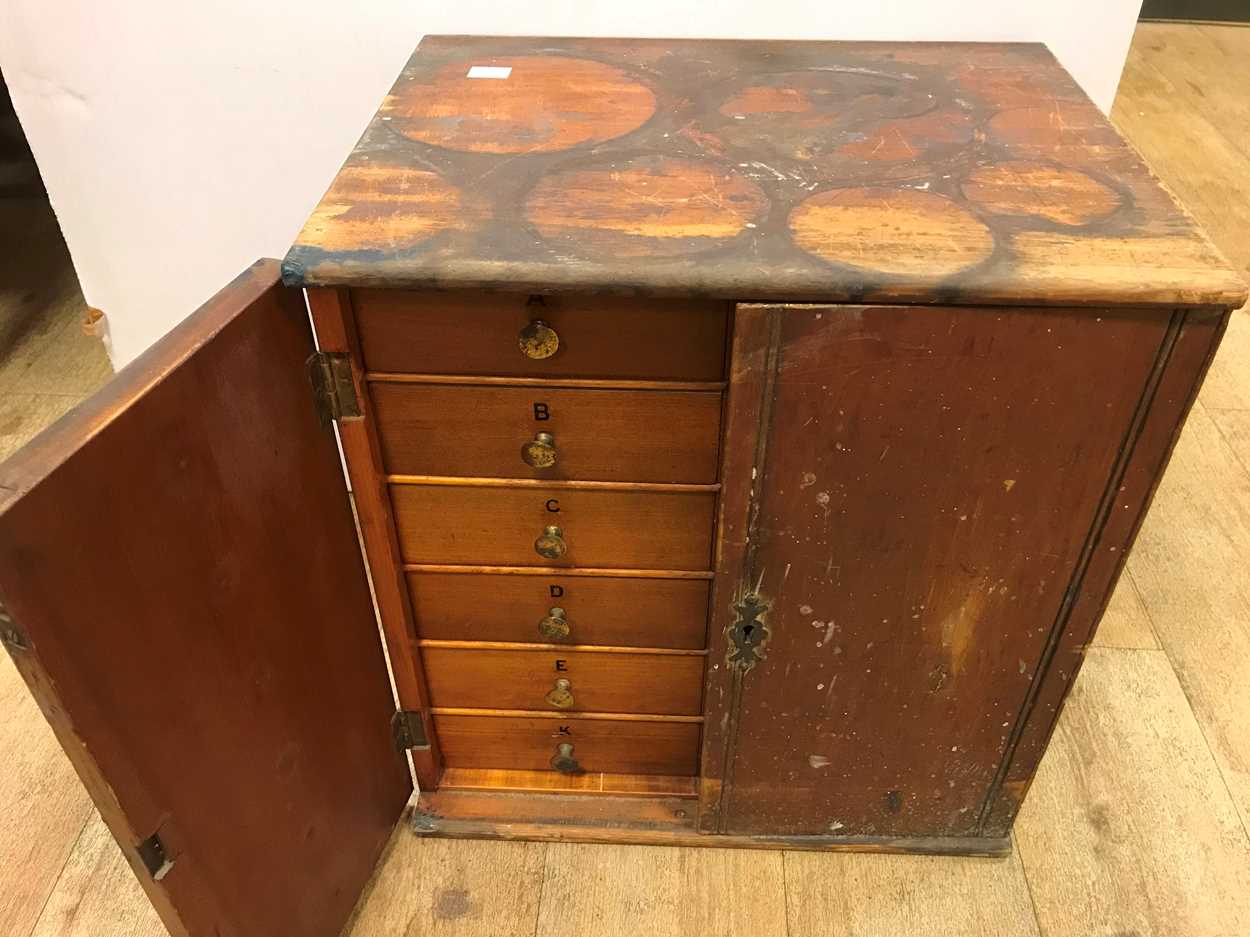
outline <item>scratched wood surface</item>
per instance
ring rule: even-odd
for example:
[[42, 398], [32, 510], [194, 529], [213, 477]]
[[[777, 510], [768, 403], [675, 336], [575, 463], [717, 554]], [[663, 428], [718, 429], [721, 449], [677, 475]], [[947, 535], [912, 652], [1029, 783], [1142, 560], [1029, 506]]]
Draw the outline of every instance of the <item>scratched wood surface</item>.
[[[393, 704], [334, 439], [317, 420], [303, 366], [313, 342], [300, 296], [278, 284], [276, 262], [263, 260], [242, 274], [94, 395], [0, 466], [0, 596], [6, 609], [6, 649], [171, 932], [189, 937], [240, 937], [259, 932], [319, 937], [346, 919], [412, 789], [407, 767], [396, 755], [388, 726]], [[159, 875], [149, 873], [139, 845], [157, 834], [171, 866]]]
[[[471, 286], [508, 291], [578, 290], [761, 299], [1051, 304], [1138, 303], [1240, 305], [1246, 287], [1048, 51], [1035, 44], [928, 44], [427, 37], [419, 46], [286, 258], [283, 275], [291, 285]], [[476, 77], [475, 65], [495, 69], [495, 77]]]
[[[1250, 410], [1250, 315], [1235, 315], [1116, 596], [1122, 602], [1126, 582], [1137, 582], [1141, 606], [1129, 598], [1130, 646], [1155, 629], [1168, 650], [1107, 648], [1091, 655], [1016, 830], [1018, 861], [787, 854], [779, 870], [771, 854], [747, 852], [739, 865], [727, 866], [710, 851], [425, 840], [399, 835], [347, 934], [353, 937], [534, 934], [542, 903], [573, 900], [570, 887], [545, 890], [544, 875], [575, 883], [614, 868], [609, 883], [570, 908], [543, 911], [544, 923], [593, 921], [584, 929], [610, 937], [636, 933], [683, 934], [715, 916], [748, 914], [753, 932], [813, 937], [860, 935], [954, 937], [973, 932], [1036, 937], [1035, 904], [1047, 937], [1137, 933], [1143, 937], [1249, 933], [1250, 916], [1244, 908], [1245, 810], [1240, 834], [1229, 818], [1229, 788], [1246, 791], [1245, 670], [1250, 653], [1241, 556], [1250, 552], [1244, 506], [1250, 479], [1250, 453], [1238, 449], [1235, 428]], [[1116, 122], [1195, 212], [1241, 269], [1250, 268], [1250, 144], [1235, 117], [1250, 56], [1250, 29], [1140, 25], [1114, 115]], [[102, 828], [79, 840], [55, 817], [61, 803], [1, 785], [4, 812], [29, 811], [24, 833], [0, 836], [0, 857], [28, 848], [27, 836], [59, 841], [73, 858], [63, 873], [57, 850], [29, 861], [0, 862], [0, 884], [6, 889], [24, 876], [61, 877], [51, 902], [34, 904], [30, 919], [42, 913], [37, 937], [140, 937], [160, 933], [137, 883]], [[0, 403], [37, 426], [58, 414], [29, 408], [5, 377], [31, 363], [24, 344], [0, 349]], [[42, 723], [28, 708], [5, 706], [0, 756], [7, 760], [38, 738]], [[89, 362], [60, 348], [39, 395], [74, 398]], [[113, 871], [82, 874], [102, 846], [113, 849]], [[721, 908], [732, 903], [762, 905], [763, 913]], [[1184, 673], [1183, 695], [1169, 682], [1172, 669]], [[1218, 779], [1201, 753], [1214, 746]], [[1112, 638], [1105, 620], [1096, 644]], [[20, 926], [5, 937], [30, 937]], [[675, 891], [692, 907], [677, 908]], [[10, 308], [0, 293], [0, 317]]]
[[[902, 307], [739, 308], [739, 323], [768, 341], [762, 348], [735, 348], [735, 378], [753, 386], [759, 369], [769, 389], [757, 419], [727, 441], [727, 448], [757, 453], [752, 464], [724, 477], [725, 490], [754, 491], [746, 559], [724, 554], [717, 579], [763, 603], [753, 626], [768, 636], [729, 713], [730, 738], [720, 799], [720, 829], [732, 833], [967, 836], [979, 834], [981, 810], [1043, 662], [1043, 654], [1130, 427], [1169, 331], [1167, 320], [1141, 312], [1088, 315], [1068, 311], [935, 308], [925, 317]], [[740, 605], [721, 602], [712, 611], [710, 662], [724, 664], [709, 688], [712, 701], [729, 692], [726, 630], [749, 619]], [[730, 407], [757, 407], [734, 383]], [[711, 705], [708, 732], [723, 724]]]

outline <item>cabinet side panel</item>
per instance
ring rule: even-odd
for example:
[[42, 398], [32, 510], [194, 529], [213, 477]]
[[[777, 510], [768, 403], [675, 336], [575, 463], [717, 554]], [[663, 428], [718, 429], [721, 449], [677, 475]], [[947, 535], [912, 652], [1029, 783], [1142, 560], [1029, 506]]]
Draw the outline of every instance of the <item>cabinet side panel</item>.
[[320, 350], [349, 354], [361, 418], [340, 421], [339, 434], [352, 487], [358, 518], [395, 688], [401, 709], [419, 712], [429, 745], [411, 750], [414, 770], [421, 790], [431, 790], [438, 786], [442, 765], [417, 641], [414, 617], [403, 569], [368, 387], [365, 379], [349, 294], [346, 290], [309, 289], [308, 298]]
[[749, 535], [739, 574], [721, 568], [716, 589], [734, 599], [730, 628], [755, 662], [741, 673], [740, 697], [722, 793], [720, 829], [730, 834], [972, 836], [1060, 614], [1171, 328], [1167, 316], [1138, 311], [788, 306], [771, 312], [780, 331], [766, 376]]
[[1075, 586], [1070, 610], [1055, 643], [1055, 651], [1038, 683], [1036, 695], [1006, 761], [1000, 782], [987, 798], [982, 829], [985, 836], [1006, 835], [1025, 796], [1102, 615], [1105, 610], [1184, 423], [1227, 324], [1229, 314], [1197, 311], [1186, 313], [1167, 358], [1129, 452], [1123, 475], [1094, 543], [1087, 568]]

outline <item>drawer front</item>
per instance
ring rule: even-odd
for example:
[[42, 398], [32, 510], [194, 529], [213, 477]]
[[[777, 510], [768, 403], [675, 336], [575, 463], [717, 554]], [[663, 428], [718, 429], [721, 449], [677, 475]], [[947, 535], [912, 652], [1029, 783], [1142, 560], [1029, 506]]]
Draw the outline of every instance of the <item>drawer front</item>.
[[[405, 562], [423, 564], [476, 564], [498, 566], [566, 566], [690, 570], [709, 570], [715, 497], [713, 492], [670, 492], [563, 488], [404, 484], [391, 485], [395, 520]], [[560, 526], [568, 550], [559, 560], [539, 556], [534, 544], [548, 526]]]
[[[718, 381], [723, 379], [729, 304], [717, 301], [548, 296], [533, 304], [525, 294], [470, 294], [363, 289], [351, 292], [365, 365], [371, 371], [464, 375], [605, 378], [698, 381]], [[519, 346], [519, 331], [540, 318], [558, 335], [558, 350], [548, 358], [528, 359]]]
[[[553, 711], [696, 715], [701, 712], [703, 655], [688, 655], [574, 651], [454, 648], [424, 646], [422, 650], [433, 707]], [[568, 680], [571, 706], [558, 706], [548, 700], [558, 680]]]
[[[386, 469], [396, 474], [560, 479], [710, 484], [716, 481], [719, 442], [720, 394], [716, 392], [593, 390], [412, 384], [375, 382], [370, 388]], [[522, 447], [541, 432], [552, 435], [556, 461], [550, 468], [533, 468], [522, 459]]]
[[[407, 577], [421, 637], [437, 639], [675, 648], [704, 648], [710, 580], [543, 575], [517, 575], [410, 572]], [[552, 608], [563, 609], [567, 636], [541, 631], [539, 625], [545, 618], [551, 619]]]
[[436, 714], [435, 724], [445, 765], [454, 768], [495, 768], [513, 770], [552, 770], [552, 760], [562, 742], [573, 745], [571, 754], [583, 772], [676, 775], [697, 775], [701, 725], [694, 723], [568, 718], [472, 716]]

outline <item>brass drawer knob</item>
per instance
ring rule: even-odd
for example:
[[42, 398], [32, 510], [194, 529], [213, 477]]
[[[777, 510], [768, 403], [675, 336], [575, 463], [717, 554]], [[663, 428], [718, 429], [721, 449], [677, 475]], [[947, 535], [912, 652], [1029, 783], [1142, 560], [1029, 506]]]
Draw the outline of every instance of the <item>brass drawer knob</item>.
[[566, 678], [558, 678], [555, 682], [553, 689], [546, 694], [545, 699], [551, 706], [561, 709], [568, 709], [573, 707], [574, 699], [571, 687], [571, 682]]
[[562, 529], [557, 526], [547, 526], [542, 534], [534, 542], [535, 551], [541, 556], [548, 559], [560, 559], [567, 553], [568, 545], [564, 538]]
[[557, 452], [554, 438], [550, 433], [540, 432], [535, 435], [534, 439], [525, 443], [521, 448], [521, 456], [523, 461], [532, 468], [543, 469], [554, 467], [557, 460]]
[[521, 329], [518, 336], [519, 346], [523, 354], [528, 358], [535, 360], [547, 359], [555, 355], [559, 347], [559, 337], [556, 331], [541, 319], [536, 319]]
[[573, 757], [574, 745], [566, 742], [558, 744], [556, 753], [550, 760], [551, 767], [562, 774], [579, 774], [583, 772], [579, 762]]
[[570, 626], [564, 609], [559, 607], [552, 607], [546, 616], [541, 619], [538, 626], [539, 633], [548, 639], [557, 640], [566, 638], [570, 632]]

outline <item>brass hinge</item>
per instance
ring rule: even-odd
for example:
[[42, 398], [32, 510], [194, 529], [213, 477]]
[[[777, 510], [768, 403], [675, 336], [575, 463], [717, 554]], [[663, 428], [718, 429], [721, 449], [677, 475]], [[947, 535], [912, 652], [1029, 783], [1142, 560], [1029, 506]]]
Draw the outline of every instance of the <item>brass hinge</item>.
[[417, 711], [399, 710], [394, 713], [391, 722], [391, 729], [396, 749], [400, 751], [411, 749], [428, 749], [430, 746], [421, 713]]
[[359, 400], [356, 394], [349, 355], [341, 352], [318, 352], [313, 353], [307, 360], [307, 367], [314, 394], [314, 398], [322, 424], [327, 427], [334, 420], [357, 419], [362, 417]]
[[26, 636], [13, 619], [5, 606], [0, 603], [0, 642], [11, 652], [25, 651], [29, 650], [29, 642]]

